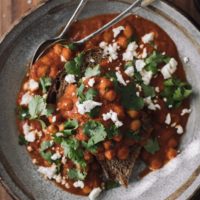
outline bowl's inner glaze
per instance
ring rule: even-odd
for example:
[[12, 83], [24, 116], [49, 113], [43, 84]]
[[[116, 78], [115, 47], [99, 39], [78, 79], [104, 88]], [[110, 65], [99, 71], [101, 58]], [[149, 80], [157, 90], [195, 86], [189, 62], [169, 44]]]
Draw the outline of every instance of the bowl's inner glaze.
[[[83, 198], [66, 193], [49, 181], [45, 181], [36, 171], [36, 167], [32, 164], [28, 154], [24, 148], [18, 145], [17, 129], [15, 121], [15, 100], [21, 84], [22, 79], [27, 69], [27, 64], [30, 60], [38, 44], [46, 39], [55, 35], [70, 17], [78, 2], [59, 0], [57, 1], [52, 1], [45, 6], [41, 8], [27, 18], [11, 32], [1, 45], [0, 50], [0, 92], [1, 96], [0, 101], [0, 109], [1, 113], [0, 120], [0, 156], [2, 164], [0, 164], [1, 175], [14, 193], [21, 199], [35, 199], [39, 200], [52, 199], [83, 199]], [[200, 87], [197, 83], [200, 72], [198, 65], [198, 58], [200, 54], [200, 50], [199, 45], [200, 41], [200, 37], [192, 25], [189, 24], [187, 20], [183, 19], [181, 24], [176, 24], [176, 19], [179, 23], [182, 16], [163, 3], [158, 3], [154, 9], [141, 9], [138, 14], [157, 23], [160, 26], [170, 35], [177, 45], [182, 61], [184, 56], [190, 57], [190, 62], [184, 66], [189, 81], [193, 88], [195, 94], [191, 102], [192, 112], [188, 124], [186, 133], [183, 138], [180, 148], [181, 152], [179, 156], [160, 170], [150, 174], [141, 180], [133, 179], [128, 189], [122, 188], [115, 189], [101, 195], [102, 199], [155, 199], [165, 199], [177, 189], [190, 177], [192, 173], [200, 164], [199, 156], [200, 144], [200, 140], [198, 119], [200, 111], [199, 97]], [[84, 12], [80, 17], [84, 18], [104, 13], [112, 13], [120, 11], [128, 7], [126, 3], [104, 0], [100, 3], [96, 1], [89, 2]], [[184, 199], [189, 193], [186, 193], [184, 197], [179, 197]], [[133, 175], [136, 178], [137, 169]], [[195, 185], [190, 191], [190, 194], [195, 188]]]

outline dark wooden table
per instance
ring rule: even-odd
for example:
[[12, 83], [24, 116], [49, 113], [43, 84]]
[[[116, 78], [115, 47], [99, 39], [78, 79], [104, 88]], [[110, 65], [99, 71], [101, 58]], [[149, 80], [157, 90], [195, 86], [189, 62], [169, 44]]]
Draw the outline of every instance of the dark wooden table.
[[[6, 32], [9, 30], [10, 26], [26, 12], [30, 9], [35, 7], [42, 0], [0, 0], [0, 37]], [[179, 10], [184, 12], [194, 23], [200, 27], [200, 13], [194, 3], [194, 0], [166, 0], [166, 2], [168, 2], [172, 5], [178, 8]], [[2, 186], [0, 186], [0, 200], [10, 200], [12, 199]], [[193, 199], [198, 200], [200, 199], [200, 197], [198, 193]]]

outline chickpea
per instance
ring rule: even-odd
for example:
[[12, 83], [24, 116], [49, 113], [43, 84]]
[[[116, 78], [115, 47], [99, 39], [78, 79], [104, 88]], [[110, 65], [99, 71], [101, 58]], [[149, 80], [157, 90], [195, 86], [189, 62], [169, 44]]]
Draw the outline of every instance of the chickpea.
[[62, 51], [62, 55], [66, 60], [70, 60], [72, 57], [72, 51], [68, 48], [63, 48]]
[[85, 151], [84, 154], [84, 159], [87, 161], [91, 161], [93, 157], [91, 153], [87, 151]]
[[99, 84], [99, 94], [103, 96], [104, 96], [107, 91], [113, 86], [111, 81], [109, 79], [103, 78], [102, 78]]
[[128, 147], [123, 147], [119, 149], [117, 153], [117, 157], [121, 160], [126, 160], [127, 159], [129, 154], [129, 150]]
[[124, 32], [123, 32], [126, 37], [129, 38], [133, 35], [133, 30], [131, 26], [130, 25], [126, 25], [125, 28]]
[[117, 95], [115, 91], [114, 90], [110, 90], [106, 92], [104, 96], [105, 99], [111, 102], [115, 100]]
[[163, 164], [161, 160], [154, 158], [156, 159], [152, 159], [150, 163], [149, 168], [152, 170], [156, 170], [162, 167]]
[[98, 153], [97, 156], [98, 160], [105, 160], [105, 156], [103, 152], [102, 153]]
[[62, 49], [63, 49], [61, 45], [60, 44], [56, 44], [53, 48], [54, 52], [58, 55], [60, 55], [62, 53]]
[[118, 36], [117, 43], [121, 48], [125, 49], [127, 47], [128, 43], [127, 38], [123, 36], [120, 36], [119, 38]]
[[112, 146], [112, 142], [108, 140], [109, 141], [105, 141], [103, 144], [104, 148], [107, 150], [109, 150]]
[[57, 127], [59, 127], [59, 131], [63, 131], [65, 128], [64, 123], [61, 124]]
[[47, 130], [50, 134], [54, 134], [54, 133], [58, 132], [58, 130], [57, 126], [53, 125], [49, 125], [47, 128]]
[[105, 33], [104, 31], [103, 37], [104, 41], [108, 43], [112, 41], [113, 37], [113, 33], [110, 31], [106, 31]]
[[92, 189], [88, 186], [85, 186], [82, 190], [84, 194], [89, 194], [90, 193]]
[[85, 135], [81, 130], [77, 135], [76, 133], [76, 138], [80, 141], [87, 141], [88, 139], [87, 135]]
[[166, 154], [166, 157], [170, 160], [176, 157], [177, 153], [177, 150], [173, 148], [169, 148], [169, 149]]
[[133, 119], [138, 118], [140, 113], [138, 111], [134, 110], [128, 110], [127, 112], [129, 116]]
[[105, 150], [105, 155], [106, 159], [111, 160], [114, 158], [115, 154], [114, 150], [107, 150], [106, 152]]
[[130, 125], [130, 129], [133, 131], [137, 131], [141, 126], [141, 121], [139, 120], [133, 120]]
[[123, 119], [125, 115], [123, 107], [117, 104], [113, 104], [112, 107], [113, 111], [116, 112], [119, 118]]
[[48, 66], [52, 64], [50, 63], [52, 63], [50, 58], [46, 55], [42, 57], [41, 56], [40, 60], [44, 65], [48, 65]]
[[45, 65], [42, 65], [38, 67], [37, 70], [37, 76], [38, 78], [46, 76], [49, 70], [49, 66]]
[[38, 130], [38, 131], [42, 130], [42, 128], [41, 123], [37, 120], [33, 120], [30, 122], [30, 126], [34, 129]]
[[120, 134], [116, 135], [112, 138], [112, 139], [117, 142], [120, 142], [122, 140], [123, 136]]
[[60, 110], [64, 110], [69, 111], [73, 109], [73, 101], [71, 99], [67, 98], [61, 98], [61, 99], [58, 103], [58, 107]]
[[49, 76], [53, 78], [56, 78], [58, 71], [57, 67], [56, 66], [52, 66], [50, 69], [50, 71]]
[[173, 148], [177, 147], [178, 143], [176, 139], [175, 138], [171, 138], [168, 142], [168, 147], [172, 147]]

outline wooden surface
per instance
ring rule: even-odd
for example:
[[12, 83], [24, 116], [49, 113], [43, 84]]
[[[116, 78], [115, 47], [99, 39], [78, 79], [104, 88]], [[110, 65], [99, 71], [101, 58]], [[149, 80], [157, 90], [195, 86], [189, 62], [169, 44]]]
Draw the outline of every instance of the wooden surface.
[[[38, 4], [41, 0], [0, 0], [0, 37], [7, 31], [9, 30], [11, 24], [16, 20], [21, 17], [24, 13]], [[183, 10], [193, 18], [200, 26], [200, 14], [197, 10], [194, 4], [193, 0], [166, 0], [169, 2], [175, 5]], [[0, 200], [11, 200], [11, 197], [10, 197], [2, 186], [0, 186]]]

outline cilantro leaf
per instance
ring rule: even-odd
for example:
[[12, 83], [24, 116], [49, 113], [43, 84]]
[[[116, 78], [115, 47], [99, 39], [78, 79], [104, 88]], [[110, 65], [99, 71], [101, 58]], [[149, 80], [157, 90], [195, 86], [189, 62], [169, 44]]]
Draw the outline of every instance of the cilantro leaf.
[[110, 126], [106, 128], [107, 136], [108, 134], [108, 139], [112, 139], [114, 136], [119, 134], [119, 131], [118, 126], [117, 128], [115, 124], [113, 124], [111, 125]]
[[33, 97], [28, 106], [29, 113], [31, 117], [31, 119], [33, 119], [37, 118], [41, 116], [49, 116], [52, 112], [52, 110], [48, 108], [46, 103], [44, 99], [41, 96], [37, 95]]
[[97, 148], [98, 146], [97, 145], [89, 146], [88, 143], [87, 143], [84, 141], [82, 141], [82, 145], [84, 148], [92, 153], [96, 153], [97, 152]]
[[142, 84], [142, 86], [143, 92], [145, 97], [154, 97], [156, 95], [155, 92], [154, 87], [148, 85]]
[[88, 145], [89, 147], [94, 145], [102, 141], [106, 138], [107, 134], [105, 130], [105, 128], [102, 123], [92, 120], [88, 121], [88, 122], [84, 124], [83, 128], [83, 132], [88, 135], [90, 136], [90, 138], [88, 142]]
[[43, 141], [40, 145], [40, 150], [39, 151], [42, 157], [46, 160], [50, 162], [51, 162], [51, 158], [52, 154], [50, 151], [47, 151], [49, 148], [53, 146], [53, 142], [51, 141]]
[[78, 57], [76, 57], [72, 60], [67, 62], [64, 67], [66, 71], [68, 74], [72, 74], [78, 76], [78, 78], [81, 74], [81, 67], [83, 63], [84, 53], [81, 53], [76, 56]]
[[176, 107], [180, 106], [183, 100], [187, 98], [192, 94], [192, 90], [190, 85], [187, 83], [180, 80], [176, 78], [172, 78], [164, 81], [164, 89], [161, 93], [161, 96], [166, 98], [167, 100], [167, 102], [166, 102], [168, 106], [171, 105], [173, 106], [171, 107]]
[[18, 141], [19, 145], [27, 145], [28, 143], [24, 137], [24, 135], [20, 134], [18, 137]]
[[44, 77], [40, 78], [40, 83], [43, 93], [46, 93], [49, 87], [51, 86], [52, 82], [51, 78], [47, 77]]
[[139, 141], [143, 138], [142, 137], [140, 133], [140, 131], [133, 132], [131, 131], [127, 131], [126, 134], [127, 137], [133, 139], [138, 142]]
[[81, 180], [81, 181], [85, 179], [87, 175], [87, 173], [86, 172], [82, 172], [78, 170], [74, 169], [69, 169], [68, 174], [68, 176], [69, 178], [77, 181], [77, 180]]
[[145, 150], [150, 153], [153, 154], [154, 154], [158, 151], [159, 151], [160, 148], [157, 138], [153, 139], [149, 139], [145, 145], [144, 146]]
[[68, 120], [66, 123], [65, 121], [63, 133], [66, 135], [71, 135], [73, 132], [74, 134], [74, 132], [78, 127], [78, 121], [74, 119], [75, 120]]
[[100, 111], [100, 107], [96, 107], [93, 109], [88, 113], [87, 114], [92, 118], [94, 118], [98, 116]]
[[77, 45], [73, 43], [71, 43], [67, 45], [62, 45], [66, 48], [69, 48], [70, 50], [75, 51], [77, 50]]
[[26, 119], [30, 117], [29, 112], [27, 108], [23, 108], [20, 106], [16, 108], [18, 109], [16, 110], [18, 118], [21, 120], [22, 120]]
[[136, 93], [135, 85], [132, 83], [128, 84], [130, 85], [123, 87], [125, 86], [121, 87], [120, 91], [121, 97], [121, 102], [123, 106], [127, 109], [131, 109], [138, 110], [142, 109], [144, 106], [144, 102], [143, 98], [137, 96]]
[[85, 77], [88, 78], [94, 76], [96, 76], [100, 74], [100, 66], [98, 65], [94, 67], [93, 68], [89, 67], [88, 67], [85, 72]]

